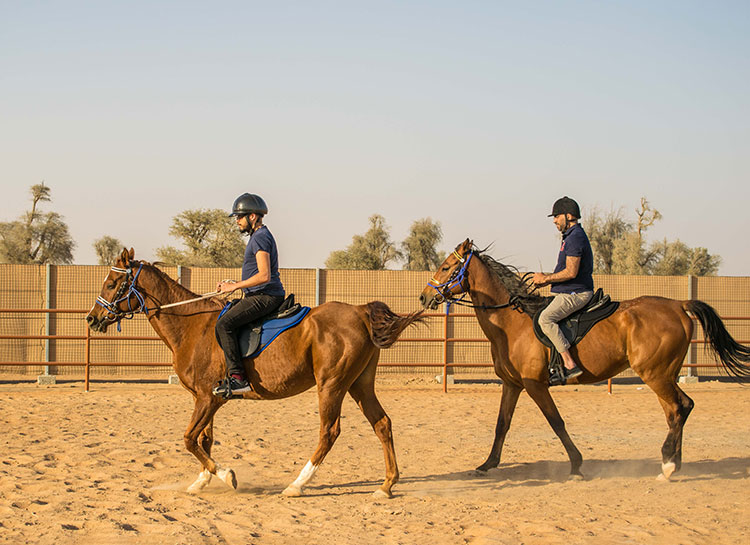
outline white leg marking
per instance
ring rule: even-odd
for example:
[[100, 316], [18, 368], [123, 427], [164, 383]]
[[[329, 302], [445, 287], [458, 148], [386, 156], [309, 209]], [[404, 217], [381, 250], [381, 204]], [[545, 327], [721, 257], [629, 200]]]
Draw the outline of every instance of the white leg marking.
[[670, 462], [662, 465], [662, 474], [657, 477], [657, 480], [661, 480], [668, 481], [675, 470], [676, 466], [674, 462]]
[[210, 483], [212, 476], [208, 469], [204, 469], [199, 475], [195, 482], [188, 487], [187, 491], [191, 493], [196, 493], [200, 492], [204, 487]]
[[283, 492], [284, 495], [291, 496], [302, 496], [302, 487], [308, 484], [312, 479], [318, 467], [314, 465], [309, 460], [300, 473], [296, 480], [287, 487]]
[[236, 490], [237, 486], [237, 482], [235, 474], [233, 470], [229, 468], [225, 469], [221, 469], [217, 468], [216, 476], [219, 478], [229, 486]]

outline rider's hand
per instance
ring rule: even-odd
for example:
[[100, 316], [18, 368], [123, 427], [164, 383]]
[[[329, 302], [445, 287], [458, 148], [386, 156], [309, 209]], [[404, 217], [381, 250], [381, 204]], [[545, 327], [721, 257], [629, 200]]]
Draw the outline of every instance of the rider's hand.
[[217, 284], [216, 291], [220, 293], [230, 293], [236, 290], [236, 287], [234, 287], [235, 281], [231, 280], [223, 280]]
[[544, 273], [538, 272], [533, 274], [533, 279], [532, 279], [535, 285], [542, 287], [548, 284], [547, 277], [548, 276]]

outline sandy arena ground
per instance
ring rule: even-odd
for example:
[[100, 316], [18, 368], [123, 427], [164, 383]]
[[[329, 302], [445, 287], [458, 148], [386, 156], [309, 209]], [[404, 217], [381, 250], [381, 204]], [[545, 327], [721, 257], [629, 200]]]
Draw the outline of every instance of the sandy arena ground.
[[480, 476], [471, 471], [489, 454], [501, 389], [496, 385], [456, 385], [445, 395], [439, 386], [420, 379], [380, 379], [379, 398], [392, 418], [401, 478], [390, 501], [370, 497], [385, 476], [381, 445], [350, 397], [344, 403], [340, 438], [301, 499], [279, 494], [297, 475], [315, 449], [318, 433], [317, 398], [313, 391], [283, 401], [231, 402], [217, 413], [215, 460], [235, 469], [240, 484], [235, 492], [216, 478], [199, 496], [184, 491], [201, 470], [181, 439], [192, 408], [192, 397], [178, 385], [95, 383], [87, 394], [79, 381], [42, 387], [31, 383], [0, 383], [0, 424], [3, 428], [0, 470], [0, 543], [5, 544], [305, 544], [386, 544], [653, 543], [688, 544], [747, 543], [750, 527], [750, 388], [712, 382], [684, 386], [696, 405], [684, 432], [684, 467], [668, 484], [654, 480], [660, 469], [660, 448], [666, 434], [665, 418], [653, 392], [637, 385], [617, 385], [611, 397], [604, 386], [558, 388], [552, 391], [571, 435], [584, 456], [584, 482], [567, 481], [569, 466], [562, 446], [528, 396], [521, 397], [499, 468]]

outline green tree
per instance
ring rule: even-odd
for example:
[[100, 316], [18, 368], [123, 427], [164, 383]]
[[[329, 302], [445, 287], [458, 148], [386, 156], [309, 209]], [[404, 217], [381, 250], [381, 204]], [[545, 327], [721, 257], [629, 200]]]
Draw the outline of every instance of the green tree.
[[73, 251], [75, 244], [70, 235], [68, 227], [61, 215], [55, 212], [49, 212], [45, 213], [38, 210], [39, 204], [43, 202], [51, 202], [51, 189], [43, 183], [31, 186], [32, 204], [31, 210], [17, 220], [8, 222], [0, 222], [0, 262], [20, 264], [70, 264], [73, 260]]
[[656, 275], [673, 275], [682, 276], [686, 275], [699, 276], [712, 276], [716, 274], [721, 261], [720, 257], [710, 255], [704, 247], [691, 248], [679, 240], [671, 242], [665, 240], [655, 243], [653, 247], [659, 258], [651, 272]]
[[445, 258], [445, 253], [436, 251], [436, 245], [442, 241], [442, 230], [439, 222], [434, 222], [429, 217], [415, 221], [411, 226], [409, 234], [402, 244], [402, 255], [405, 261], [403, 269], [416, 271], [433, 270], [437, 268]]
[[175, 265], [209, 267], [240, 267], [243, 261], [245, 244], [234, 220], [228, 217], [225, 211], [220, 209], [196, 209], [184, 211], [174, 217], [169, 231], [170, 235], [181, 240], [186, 249], [182, 250], [170, 246], [158, 248], [156, 252], [159, 260]]
[[382, 216], [375, 214], [369, 217], [370, 229], [363, 235], [355, 235], [347, 249], [335, 251], [330, 254], [325, 263], [327, 268], [332, 269], [379, 270], [385, 269], [389, 262], [396, 260], [401, 255], [390, 238], [389, 230]]
[[632, 230], [633, 226], [622, 217], [622, 209], [611, 210], [604, 216], [595, 208], [586, 218], [585, 229], [592, 245], [594, 257], [594, 271], [603, 274], [613, 274], [614, 266], [614, 253], [615, 241], [619, 240]]
[[97, 255], [99, 265], [112, 265], [119, 256], [120, 252], [124, 246], [119, 239], [106, 235], [93, 242], [93, 247]]
[[710, 255], [705, 248], [691, 248], [679, 240], [672, 242], [665, 240], [648, 245], [644, 236], [649, 227], [663, 217], [658, 210], [653, 209], [647, 199], [643, 196], [640, 208], [635, 210], [637, 219], [632, 223], [623, 218], [621, 210], [611, 210], [607, 215], [601, 215], [596, 209], [586, 218], [585, 227], [594, 251], [594, 272], [604, 274], [677, 275], [691, 275], [702, 276], [716, 274], [722, 258]]

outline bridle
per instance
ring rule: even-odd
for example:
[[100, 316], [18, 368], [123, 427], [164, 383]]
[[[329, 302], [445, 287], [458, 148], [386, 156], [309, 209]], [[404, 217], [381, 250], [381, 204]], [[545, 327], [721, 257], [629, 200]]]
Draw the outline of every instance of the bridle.
[[[143, 266], [142, 261], [134, 275], [131, 261], [129, 268], [111, 267], [111, 271], [127, 275], [126, 280], [120, 284], [113, 301], [109, 301], [100, 295], [95, 302], [105, 308], [108, 313], [106, 318], [113, 322], [117, 323], [118, 332], [121, 331], [120, 321], [123, 319], [132, 319], [136, 313], [144, 313], [148, 316], [149, 310], [145, 303], [144, 297], [135, 286]], [[134, 295], [139, 304], [138, 308], [132, 309], [130, 297]], [[127, 301], [128, 311], [120, 310], [117, 305], [124, 300]]]
[[[487, 310], [496, 309], [502, 309], [511, 307], [515, 309], [519, 306], [515, 297], [511, 298], [508, 303], [497, 305], [477, 305], [464, 301], [467, 294], [467, 289], [462, 285], [468, 279], [468, 267], [471, 260], [475, 253], [475, 249], [471, 249], [466, 256], [462, 256], [454, 249], [453, 256], [463, 265], [459, 268], [455, 268], [448, 280], [440, 284], [434, 277], [427, 284], [436, 290], [438, 297], [438, 304], [443, 303], [454, 304], [467, 307]], [[461, 295], [458, 299], [452, 292], [452, 289], [456, 286], [461, 287], [462, 291]]]
[[[191, 299], [154, 307], [150, 311], [145, 302], [145, 298], [141, 292], [137, 288], [136, 284], [144, 263], [140, 262], [137, 270], [134, 275], [131, 261], [128, 268], [123, 268], [112, 266], [111, 271], [127, 275], [126, 278], [121, 284], [114, 297], [114, 301], [109, 301], [100, 295], [95, 302], [105, 308], [108, 313], [106, 318], [113, 322], [117, 323], [118, 332], [122, 331], [120, 321], [123, 319], [132, 319], [136, 313], [144, 313], [148, 317], [150, 312], [156, 312], [162, 309], [183, 305], [208, 298], [219, 294], [219, 292], [213, 292]], [[126, 299], [128, 306], [128, 311], [121, 310], [116, 306]], [[135, 297], [139, 304], [137, 308], [132, 308], [130, 299], [131, 295]]]

